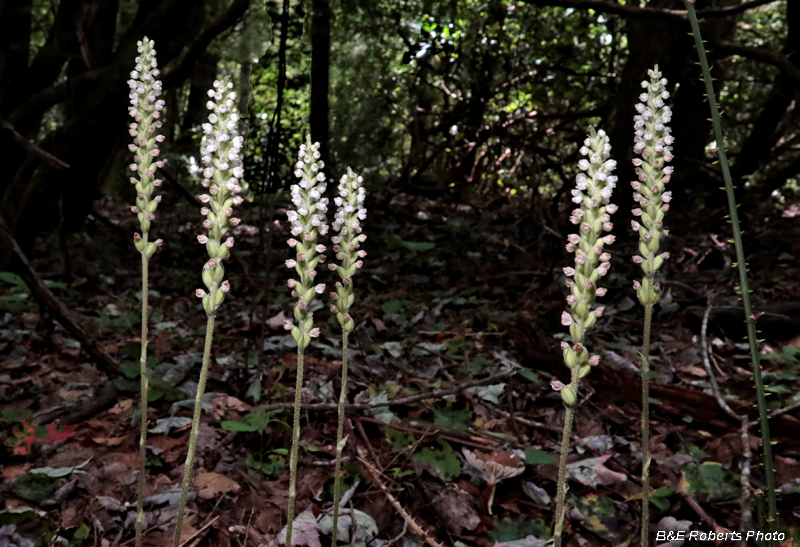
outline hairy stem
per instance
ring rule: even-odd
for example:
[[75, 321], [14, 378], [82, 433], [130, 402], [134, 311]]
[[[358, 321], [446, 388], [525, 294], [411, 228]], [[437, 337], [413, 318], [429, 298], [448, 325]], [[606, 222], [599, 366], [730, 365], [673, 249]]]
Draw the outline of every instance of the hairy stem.
[[776, 530], [777, 512], [772, 453], [772, 447], [769, 428], [768, 413], [759, 356], [757, 333], [751, 305], [747, 274], [747, 265], [744, 252], [733, 185], [728, 162], [724, 147], [724, 142], [718, 108], [713, 87], [712, 80], [696, 14], [692, 3], [688, 0], [684, 0], [691, 25], [701, 66], [711, 113], [714, 133], [717, 144], [719, 161], [725, 183], [725, 187], [729, 209], [730, 222], [732, 226], [740, 283], [740, 294], [743, 304], [758, 404], [764, 456], [764, 467], [766, 483], [766, 492], [768, 503], [768, 525], [771, 532]]
[[[575, 404], [566, 406], [566, 410], [559, 467], [558, 481], [557, 486], [557, 497], [556, 518], [554, 530], [554, 547], [561, 547], [563, 529], [565, 514], [565, 509], [566, 495], [568, 488], [566, 481], [566, 476], [567, 458], [569, 449], [571, 432], [574, 418], [575, 407], [577, 404], [577, 399]], [[572, 368], [572, 379], [570, 384], [577, 398], [579, 385], [578, 372], [578, 367]]]
[[342, 372], [341, 387], [338, 410], [338, 417], [335, 471], [334, 496], [333, 531], [333, 538], [332, 543], [334, 547], [338, 544], [338, 526], [339, 506], [341, 495], [340, 489], [341, 487], [341, 463], [343, 447], [343, 429], [345, 413], [346, 393], [348, 368], [348, 334], [346, 330], [343, 330], [342, 337]]
[[641, 418], [642, 436], [642, 516], [641, 542], [643, 547], [647, 547], [649, 543], [649, 507], [650, 487], [649, 470], [651, 461], [649, 442], [650, 435], [649, 424], [650, 413], [649, 400], [649, 380], [650, 372], [649, 359], [653, 303], [648, 303], [645, 307], [644, 330], [641, 355], [642, 363], [641, 369], [642, 379], [642, 414]]
[[288, 508], [288, 517], [286, 531], [286, 546], [291, 547], [292, 534], [293, 530], [293, 521], [295, 513], [297, 468], [300, 436], [300, 421], [302, 394], [304, 357], [304, 350], [300, 344], [298, 346], [298, 360], [294, 416], [292, 434], [292, 444], [290, 456], [290, 478]]
[[172, 547], [180, 547], [181, 532], [186, 505], [194, 455], [199, 432], [200, 420], [202, 409], [202, 405], [208, 372], [214, 327], [215, 314], [208, 314], [204, 352], [196, 398], [188, 450], [185, 465], [181, 496], [178, 510], [176, 527], [173, 539]]
[[140, 371], [141, 387], [141, 426], [139, 456], [139, 469], [137, 491], [137, 508], [135, 547], [142, 547], [142, 542], [143, 518], [144, 518], [143, 507], [146, 467], [146, 454], [148, 390], [147, 356], [148, 334], [148, 284], [149, 262], [146, 251], [148, 242], [148, 232], [144, 231], [142, 239], [145, 251], [141, 251], [142, 283], [141, 341]]

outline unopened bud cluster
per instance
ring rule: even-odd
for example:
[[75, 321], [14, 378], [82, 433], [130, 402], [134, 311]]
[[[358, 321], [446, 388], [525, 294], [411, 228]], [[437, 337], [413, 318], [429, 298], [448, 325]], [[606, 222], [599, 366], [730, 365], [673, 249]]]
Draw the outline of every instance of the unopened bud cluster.
[[[576, 188], [572, 190], [573, 202], [580, 206], [572, 212], [570, 221], [578, 227], [578, 233], [569, 235], [566, 250], [575, 254], [575, 266], [564, 268], [570, 295], [566, 298], [571, 310], [562, 312], [561, 324], [569, 327], [574, 345], [562, 341], [562, 347], [565, 364], [573, 371], [577, 368], [577, 380], [589, 373], [590, 366], [600, 363], [597, 356], [590, 357], [584, 343], [585, 334], [602, 314], [603, 307], [592, 309], [597, 296], [603, 296], [607, 290], [597, 285], [600, 278], [608, 272], [610, 256], [605, 250], [605, 246], [614, 243], [614, 235], [606, 234], [614, 228], [609, 218], [618, 208], [609, 202], [617, 177], [611, 174], [616, 167], [616, 162], [610, 159], [610, 146], [608, 137], [603, 130], [596, 132], [592, 128], [580, 151], [584, 158], [579, 161], [580, 172], [576, 177]], [[564, 403], [571, 407], [576, 401], [575, 385], [564, 386], [559, 384], [552, 386], [561, 392]]]
[[317, 243], [318, 236], [327, 234], [326, 216], [328, 199], [322, 197], [326, 189], [325, 176], [322, 172], [325, 163], [320, 160], [319, 143], [312, 143], [309, 136], [306, 144], [301, 145], [298, 161], [295, 167], [295, 176], [301, 179], [299, 183], [291, 186], [291, 195], [295, 209], [287, 211], [287, 216], [291, 224], [291, 233], [294, 237], [288, 240], [288, 244], [296, 250], [296, 259], [288, 259], [285, 266], [295, 269], [300, 279], [291, 278], [288, 283], [297, 302], [294, 308], [294, 316], [297, 326], [290, 319], [285, 322], [285, 328], [291, 332], [300, 349], [308, 347], [311, 338], [320, 336], [320, 329], [313, 327], [313, 315], [308, 309], [316, 294], [322, 294], [325, 290], [325, 283], [314, 284], [317, 265], [325, 261], [325, 246]]
[[633, 160], [638, 180], [631, 183], [634, 190], [634, 199], [639, 206], [631, 211], [640, 220], [632, 220], [632, 228], [640, 237], [639, 254], [633, 257], [634, 262], [641, 265], [645, 275], [643, 282], [634, 281], [638, 298], [643, 305], [654, 304], [660, 299], [660, 285], [653, 282], [653, 276], [669, 255], [665, 253], [658, 254], [660, 240], [669, 232], [663, 228], [664, 213], [670, 208], [671, 192], [664, 192], [665, 184], [669, 182], [673, 167], [664, 165], [673, 159], [672, 150], [673, 138], [670, 133], [671, 109], [663, 102], [670, 97], [666, 90], [667, 80], [662, 78], [657, 66], [649, 72], [650, 80], [641, 82], [646, 92], [640, 95], [640, 103], [636, 105], [637, 114], [634, 118], [635, 138], [634, 151], [642, 156]]
[[131, 207], [131, 211], [137, 214], [143, 234], [135, 233], [134, 238], [136, 248], [149, 259], [162, 243], [161, 239], [148, 243], [147, 236], [161, 196], [153, 196], [154, 189], [161, 185], [161, 180], [155, 178], [155, 169], [163, 167], [164, 163], [157, 159], [160, 153], [157, 143], [163, 142], [164, 136], [155, 134], [162, 124], [159, 120], [165, 101], [158, 99], [162, 90], [162, 83], [156, 79], [159, 74], [153, 40], [146, 38], [137, 43], [139, 56], [137, 56], [135, 70], [131, 72], [128, 83], [130, 87], [130, 103], [129, 112], [135, 121], [129, 125], [129, 133], [135, 140], [128, 147], [134, 156], [130, 169], [136, 176], [129, 178], [137, 191], [136, 205]]
[[366, 240], [366, 235], [362, 234], [362, 230], [360, 222], [366, 218], [366, 210], [363, 206], [365, 195], [365, 191], [362, 185], [363, 179], [348, 168], [347, 174], [342, 177], [339, 186], [339, 196], [334, 199], [337, 209], [332, 227], [340, 234], [331, 238], [333, 249], [340, 264], [329, 264], [330, 269], [337, 272], [342, 281], [336, 283], [336, 292], [332, 292], [330, 296], [337, 303], [331, 306], [331, 310], [346, 333], [352, 332], [355, 323], [348, 312], [354, 301], [352, 277], [363, 264], [362, 260], [366, 255], [365, 251], [359, 250], [360, 244]]
[[202, 125], [206, 140], [202, 149], [202, 161], [204, 165], [202, 185], [208, 189], [208, 194], [199, 195], [199, 199], [204, 205], [200, 211], [206, 218], [202, 225], [208, 230], [207, 235], [198, 235], [198, 241], [206, 246], [209, 258], [203, 268], [202, 277], [208, 292], [197, 288], [196, 295], [202, 299], [204, 309], [208, 315], [214, 315], [230, 288], [229, 281], [223, 280], [224, 274], [223, 260], [227, 258], [234, 243], [234, 237], [224, 237], [231, 226], [239, 225], [240, 219], [233, 217], [233, 206], [241, 204], [243, 200], [239, 195], [243, 190], [242, 183], [243, 171], [240, 153], [243, 145], [243, 137], [238, 134], [237, 125], [239, 117], [233, 110], [237, 94], [232, 91], [233, 84], [226, 78], [221, 81], [215, 81], [208, 93], [210, 99], [206, 105], [210, 111], [208, 122]]

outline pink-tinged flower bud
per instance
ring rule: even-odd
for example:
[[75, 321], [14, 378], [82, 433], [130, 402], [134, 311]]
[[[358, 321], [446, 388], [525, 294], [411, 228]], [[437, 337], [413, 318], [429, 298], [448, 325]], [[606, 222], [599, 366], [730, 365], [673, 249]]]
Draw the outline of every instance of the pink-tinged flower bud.
[[157, 179], [153, 181], [153, 185], [156, 187], [160, 187], [162, 185], [163, 181], [161, 179]]
[[138, 166], [134, 163], [135, 164], [130, 164], [129, 169], [130, 167], [130, 170], [135, 172], [136, 171], [138, 170]]
[[638, 280], [634, 280], [633, 283], [633, 288], [636, 290], [638, 290], [641, 286], [640, 282]]
[[310, 330], [308, 334], [311, 338], [315, 338], [319, 337], [320, 333], [320, 329], [315, 327]]
[[561, 349], [564, 350], [569, 349], [570, 346], [569, 345], [566, 341], [561, 341], [560, 346]]
[[605, 296], [606, 292], [607, 294], [607, 289], [602, 287], [598, 288], [597, 288], [595, 292], [595, 295], [599, 297]]
[[594, 315], [599, 318], [602, 317], [604, 309], [603, 307], [597, 307], [593, 312]]
[[137, 232], [135, 233], [134, 234], [134, 240], [137, 241], [141, 240], [141, 235]]
[[635, 255], [632, 258], [633, 262], [637, 264], [641, 264], [643, 262], [643, 258], [641, 256]]
[[359, 260], [355, 263], [356, 268], [359, 269], [363, 267], [363, 261]]
[[228, 237], [224, 243], [224, 245], [228, 247], [228, 248], [232, 248], [234, 244], [234, 238], [232, 237]]
[[288, 268], [292, 268], [296, 267], [297, 263], [296, 261], [292, 259], [289, 259], [285, 261], [285, 263]]
[[138, 207], [134, 206], [131, 207], [131, 212], [134, 213], [139, 213], [140, 211]]
[[614, 214], [617, 212], [618, 208], [618, 206], [612, 203], [611, 203], [607, 205], [606, 209], [609, 214]]
[[565, 311], [564, 311], [561, 316], [561, 324], [564, 326], [569, 326], [572, 324], [573, 320], [571, 314]]
[[318, 294], [322, 294], [325, 290], [326, 285], [321, 283], [315, 286], [315, 292]]
[[555, 391], [559, 392], [560, 391], [564, 388], [564, 384], [558, 380], [557, 379], [553, 379], [550, 383], [551, 388]]
[[611, 257], [612, 256], [608, 253], [602, 253], [599, 258], [601, 262], [606, 262], [610, 261]]
[[196, 291], [195, 293], [198, 298], [203, 298], [205, 295], [206, 297], [206, 292], [202, 289], [196, 289]]
[[363, 234], [362, 234], [357, 237], [358, 241], [363, 243], [367, 238], [367, 236]]
[[328, 266], [329, 270], [334, 271], [338, 270], [337, 269], [337, 265], [332, 263], [330, 264], [328, 264]]
[[571, 306], [575, 306], [579, 301], [578, 297], [574, 295], [571, 294], [566, 297], [567, 304]]
[[229, 292], [230, 290], [230, 284], [228, 280], [224, 280], [220, 286], [220, 290], [225, 293]]
[[571, 277], [575, 275], [575, 269], [570, 267], [566, 267], [562, 269], [564, 273], [567, 277]]
[[206, 229], [210, 229], [212, 228], [214, 224], [210, 219], [207, 219], [203, 221], [203, 225]]
[[210, 196], [206, 194], [203, 194], [197, 197], [203, 204], [208, 203], [211, 201], [211, 197]]
[[161, 247], [163, 245], [163, 241], [162, 239], [158, 239], [154, 242], [157, 247]]
[[136, 145], [134, 144], [129, 144], [128, 147], [129, 151], [136, 153], [138, 149]]
[[641, 227], [641, 226], [637, 221], [633, 220], [631, 222], [631, 226], [633, 230], [638, 232], [638, 231]]
[[592, 355], [589, 359], [588, 361], [590, 366], [595, 366], [599, 365], [600, 361], [600, 356], [598, 355]]
[[284, 322], [284, 329], [288, 331], [290, 331], [293, 327], [293, 323], [291, 320], [287, 319]]
[[607, 235], [603, 237], [603, 240], [606, 245], [610, 245], [614, 243], [615, 241], [615, 236], [613, 235]]
[[228, 217], [231, 217], [233, 213], [233, 212], [232, 208], [227, 208], [224, 210], [224, 214]]
[[317, 275], [317, 272], [315, 270], [311, 269], [306, 272], [312, 279]]
[[203, 235], [199, 235], [198, 234], [197, 239], [200, 244], [206, 244], [209, 240], [207, 236]]
[[326, 249], [325, 245], [319, 244], [317, 246], [316, 244], [315, 250], [319, 253], [323, 253]]
[[297, 285], [297, 281], [295, 279], [291, 278], [287, 281], [287, 284], [289, 288], [293, 288]]
[[287, 241], [288, 245], [292, 248], [297, 247], [295, 246], [299, 243], [294, 239], [292, 238]]
[[229, 222], [230, 225], [235, 227], [239, 225], [241, 221], [241, 219], [237, 218], [231, 218], [230, 217]]
[[665, 260], [666, 260], [670, 258], [670, 253], [668, 252], [663, 252], [662, 254], [661, 252], [661, 257]]

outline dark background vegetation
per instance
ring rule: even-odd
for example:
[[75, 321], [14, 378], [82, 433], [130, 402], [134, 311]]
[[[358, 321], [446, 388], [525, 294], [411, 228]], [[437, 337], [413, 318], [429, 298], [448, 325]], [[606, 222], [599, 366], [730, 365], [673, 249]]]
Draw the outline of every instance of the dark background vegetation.
[[[352, 402], [472, 385], [494, 375], [508, 360], [522, 365], [521, 373], [484, 387], [390, 408], [396, 430], [378, 424], [369, 410], [353, 409], [347, 480], [362, 480], [353, 503], [373, 516], [384, 539], [399, 535], [407, 518], [399, 515], [356, 462], [358, 450], [369, 452], [409, 513], [441, 541], [477, 545], [548, 534], [553, 508], [532, 485], [554, 496], [554, 465], [533, 449], [555, 454], [563, 410], [547, 381], [566, 374], [558, 353], [565, 242], [578, 149], [590, 125], [606, 128], [618, 166], [616, 245], [606, 312], [593, 346], [605, 362], [587, 380], [585, 408], [576, 423], [583, 458], [612, 456], [589, 480], [574, 483], [570, 533], [598, 546], [637, 537], [638, 451], [636, 352], [641, 340], [641, 312], [633, 298], [630, 229], [633, 112], [647, 69], [657, 64], [670, 84], [675, 157], [664, 296], [656, 315], [654, 439], [654, 483], [665, 499], [650, 524], [653, 533], [668, 519], [738, 530], [739, 465], [746, 459], [737, 428], [711, 397], [698, 339], [705, 307], [715, 305], [709, 327], [718, 380], [743, 414], [754, 400], [737, 304], [726, 204], [696, 54], [681, 1], [580, 0], [0, 0], [0, 308], [0, 419], [4, 481], [0, 486], [0, 524], [41, 546], [59, 534], [69, 542], [123, 542], [132, 537], [129, 509], [120, 504], [134, 501], [136, 383], [129, 352], [138, 332], [138, 255], [134, 253], [127, 124], [128, 78], [141, 37], [154, 39], [165, 88], [163, 200], [151, 234], [166, 241], [152, 265], [152, 365], [162, 377], [149, 410], [151, 420], [189, 414], [170, 405], [192, 394], [192, 364], [200, 347], [203, 318], [193, 295], [204, 258], [192, 242], [200, 229], [195, 172], [208, 89], [221, 75], [232, 75], [248, 130], [246, 167], [250, 191], [229, 269], [234, 287], [220, 318], [210, 390], [217, 394], [200, 451], [200, 472], [229, 478], [216, 496], [198, 498], [197, 538], [217, 546], [273, 539], [285, 514], [287, 433], [257, 405], [281, 405], [293, 390], [292, 347], [281, 327], [290, 298], [285, 288], [286, 188], [292, 183], [293, 159], [308, 130], [322, 146], [328, 178], [336, 182], [349, 165], [365, 178], [369, 256], [358, 280]], [[797, 404], [798, 234], [800, 3], [789, 0], [697, 0], [697, 8], [713, 69], [737, 194], [762, 330], [773, 412]], [[329, 505], [336, 414], [328, 410], [308, 415], [300, 509]], [[529, 471], [499, 487], [491, 514], [479, 478], [462, 471], [461, 449], [529, 449]], [[794, 409], [774, 421], [782, 526], [796, 521], [799, 423]], [[308, 402], [331, 402], [338, 391], [337, 332], [324, 306], [315, 317], [327, 330], [310, 363]], [[179, 481], [186, 430], [166, 427], [153, 446], [148, 494], [163, 492]], [[92, 457], [82, 476], [30, 486], [31, 468], [72, 466]], [[164, 500], [148, 513], [151, 545], [168, 538], [170, 505]], [[219, 427], [248, 415], [262, 416], [254, 430]], [[753, 429], [753, 486], [761, 486], [757, 429]], [[460, 517], [447, 514], [447, 506], [470, 507]]]

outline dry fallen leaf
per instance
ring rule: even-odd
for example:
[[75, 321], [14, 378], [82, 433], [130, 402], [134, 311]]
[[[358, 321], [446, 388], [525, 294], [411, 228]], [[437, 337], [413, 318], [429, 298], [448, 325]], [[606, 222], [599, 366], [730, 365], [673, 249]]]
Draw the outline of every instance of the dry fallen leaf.
[[197, 477], [195, 483], [197, 490], [198, 497], [202, 499], [211, 499], [216, 497], [221, 494], [234, 493], [238, 492], [242, 487], [233, 480], [226, 476], [218, 473], [200, 473]]
[[92, 441], [99, 445], [112, 447], [120, 445], [124, 441], [126, 437], [105, 437], [107, 438], [99, 437], [92, 437]]

